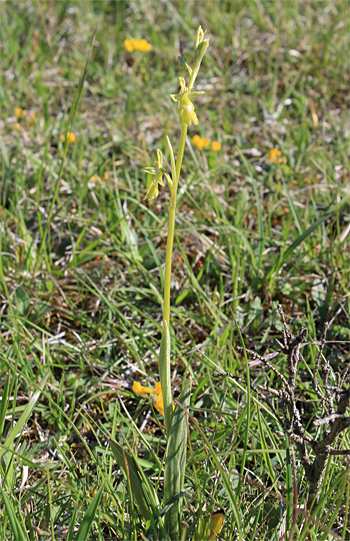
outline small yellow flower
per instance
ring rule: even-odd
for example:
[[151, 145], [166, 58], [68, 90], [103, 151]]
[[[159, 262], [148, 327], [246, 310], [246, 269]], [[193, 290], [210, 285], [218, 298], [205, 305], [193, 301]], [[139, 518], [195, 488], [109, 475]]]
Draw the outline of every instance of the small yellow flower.
[[108, 173], [106, 170], [103, 175], [103, 180], [106, 181], [108, 180]]
[[192, 139], [193, 144], [200, 150], [204, 147], [209, 145], [210, 143], [210, 141], [208, 139], [204, 138], [200, 138], [200, 137], [197, 133]]
[[268, 153], [268, 159], [272, 162], [270, 163], [275, 163], [277, 157], [281, 155], [282, 154], [280, 150], [276, 148], [272, 148]]
[[137, 40], [138, 42], [136, 47], [134, 48], [137, 50], [143, 52], [148, 52], [152, 49], [152, 45], [145, 40], [146, 39], [140, 39], [142, 40]]
[[14, 125], [14, 129], [17, 131], [20, 131], [21, 128], [19, 123], [16, 122]]
[[35, 113], [31, 113], [30, 115], [30, 119], [32, 122], [36, 122], [37, 118]]
[[124, 42], [125, 49], [129, 52], [138, 51], [144, 52], [148, 52], [152, 49], [152, 45], [149, 43], [144, 39], [133, 39], [129, 40], [127, 38]]
[[221, 144], [217, 141], [213, 141], [211, 145], [211, 150], [216, 151], [216, 152], [220, 151], [221, 147]]
[[[282, 154], [280, 150], [276, 148], [274, 148], [268, 152], [268, 157], [271, 162], [271, 163], [275, 163], [278, 165], [287, 163], [287, 158], [284, 156], [282, 156], [280, 155]], [[278, 156], [280, 156], [282, 157], [278, 158]]]
[[157, 382], [154, 389], [154, 394], [156, 395], [160, 395], [162, 396], [161, 382]]
[[22, 116], [23, 110], [21, 107], [19, 107], [15, 109], [15, 115], [18, 119], [19, 118]]
[[[67, 135], [69, 143], [74, 143], [76, 141], [76, 137], [74, 133], [72, 132], [68, 132]], [[65, 135], [61, 134], [60, 137], [61, 141], [64, 142], [65, 142]]]
[[163, 395], [161, 390], [161, 386], [160, 382], [157, 383], [153, 391], [149, 388], [142, 386], [139, 382], [135, 381], [132, 388], [133, 392], [144, 398], [148, 395], [152, 393], [152, 402], [154, 406], [160, 414], [161, 413], [164, 417], [164, 412]]
[[[153, 391], [149, 388], [142, 386], [139, 382], [135, 381], [132, 388], [133, 392], [144, 398], [146, 398], [148, 394], [152, 394], [151, 399], [153, 405], [158, 412], [164, 416], [164, 409], [163, 396], [160, 381], [156, 384]], [[173, 410], [175, 407], [173, 404]]]
[[124, 42], [125, 49], [129, 52], [132, 52], [134, 49], [133, 44], [132, 46], [131, 40], [126, 39]]
[[152, 389], [145, 387], [142, 386], [139, 382], [135, 381], [133, 384], [133, 385], [132, 389], [134, 393], [144, 397], [148, 394], [152, 393]]
[[159, 395], [157, 399], [154, 403], [154, 406], [159, 413], [164, 416], [164, 407], [163, 398], [162, 394], [160, 395]]

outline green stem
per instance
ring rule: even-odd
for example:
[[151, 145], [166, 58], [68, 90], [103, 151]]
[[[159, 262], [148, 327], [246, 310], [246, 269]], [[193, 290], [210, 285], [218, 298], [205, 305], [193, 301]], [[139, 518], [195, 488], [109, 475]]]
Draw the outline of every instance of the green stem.
[[187, 133], [187, 124], [183, 123], [181, 126], [181, 135], [178, 155], [176, 162], [176, 179], [173, 179], [173, 188], [171, 194], [169, 216], [168, 232], [166, 254], [165, 274], [164, 291], [164, 299], [163, 318], [167, 323], [168, 328], [170, 329], [170, 301], [171, 279], [172, 254], [175, 229], [175, 223], [176, 203], [178, 183], [181, 169], [185, 146]]

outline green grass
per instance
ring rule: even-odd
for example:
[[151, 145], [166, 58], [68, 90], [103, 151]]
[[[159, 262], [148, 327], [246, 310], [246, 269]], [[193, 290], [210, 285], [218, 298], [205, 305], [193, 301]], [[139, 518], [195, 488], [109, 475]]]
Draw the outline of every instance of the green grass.
[[[190, 443], [185, 482], [187, 538], [196, 537], [202, 515], [223, 508], [227, 513], [220, 539], [274, 540], [291, 538], [294, 473], [291, 448], [265, 405], [259, 402], [252, 388], [247, 401], [246, 386], [210, 378], [217, 366], [246, 378], [246, 365], [235, 347], [241, 343], [232, 315], [236, 318], [246, 346], [261, 353], [274, 350], [273, 338], [282, 335], [276, 305], [281, 302], [293, 332], [308, 326], [310, 342], [320, 337], [324, 320], [333, 320], [326, 355], [334, 368], [348, 360], [349, 330], [350, 228], [348, 91], [349, 3], [300, 1], [85, 2], [8, 2], [1, 5], [0, 94], [1, 98], [0, 265], [0, 385], [2, 396], [0, 411], [1, 539], [63, 539], [67, 529], [69, 540], [156, 539], [157, 522], [147, 531], [128, 492], [128, 484], [115, 462], [108, 444], [111, 436], [136, 454], [161, 501], [165, 439], [163, 418], [131, 390], [134, 379], [152, 387], [158, 380], [157, 354], [160, 343], [168, 197], [165, 189], [153, 203], [144, 202], [148, 179], [142, 168], [154, 161], [157, 147], [170, 162], [165, 136], [178, 140], [179, 128], [175, 107], [168, 95], [177, 91], [178, 76], [186, 76], [177, 63], [177, 55], [192, 58], [192, 38], [199, 24], [209, 32], [210, 44], [197, 84], [207, 93], [195, 102], [199, 125], [190, 127], [179, 191], [172, 288], [173, 392], [178, 396], [186, 372], [194, 377], [189, 422]], [[319, 502], [305, 523], [302, 511], [298, 512], [294, 539], [350, 539], [348, 463], [345, 456], [334, 456], [328, 467]], [[300, 392], [304, 418], [312, 422], [313, 402], [303, 402], [310, 382], [305, 366], [300, 373]], [[126, 53], [124, 39], [145, 38], [154, 46], [149, 53]], [[190, 141], [195, 134], [221, 142], [221, 151], [198, 150]], [[306, 484], [296, 456], [297, 505], [304, 504]], [[272, 165], [266, 153], [275, 146], [281, 150], [287, 164]], [[303, 349], [306, 362], [312, 369], [317, 355], [317, 345]], [[252, 384], [274, 377], [261, 369], [249, 372]], [[350, 449], [349, 432], [339, 436], [338, 449]], [[67, 146], [59, 138], [71, 130], [77, 141]], [[27, 118], [14, 116], [18, 106], [29, 113]], [[87, 63], [84, 88], [78, 86]], [[40, 396], [36, 392], [49, 374]], [[283, 371], [282, 356], [275, 361]]]

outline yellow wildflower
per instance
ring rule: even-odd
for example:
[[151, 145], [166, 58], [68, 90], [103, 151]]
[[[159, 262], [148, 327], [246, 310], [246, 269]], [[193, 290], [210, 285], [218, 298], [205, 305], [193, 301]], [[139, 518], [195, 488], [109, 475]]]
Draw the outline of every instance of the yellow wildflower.
[[31, 113], [30, 118], [30, 119], [32, 122], [36, 122], [37, 118], [35, 113]]
[[272, 162], [270, 163], [275, 163], [277, 157], [281, 155], [282, 154], [280, 150], [276, 148], [272, 148], [268, 153], [268, 159]]
[[164, 416], [164, 411], [163, 394], [159, 395], [157, 399], [154, 403], [154, 406], [159, 413]]
[[193, 144], [200, 150], [204, 147], [209, 145], [210, 143], [211, 142], [207, 139], [205, 138], [201, 138], [197, 133], [192, 139]]
[[152, 45], [145, 40], [146, 39], [140, 39], [142, 40], [137, 40], [138, 42], [136, 47], [134, 48], [137, 50], [143, 52], [148, 52], [152, 49]]
[[215, 151], [217, 151], [215, 152], [220, 151], [221, 147], [221, 144], [217, 141], [213, 141], [211, 145], [211, 150]]
[[[157, 410], [160, 413], [164, 416], [164, 410], [163, 395], [160, 382], [158, 382], [155, 386], [153, 394], [153, 396], [159, 396], [156, 400], [153, 405]], [[174, 411], [175, 408], [174, 403], [172, 406]]]
[[152, 389], [145, 387], [142, 386], [139, 382], [135, 381], [133, 384], [133, 385], [132, 389], [134, 393], [144, 397], [148, 394], [152, 393]]
[[[152, 393], [151, 399], [154, 407], [160, 414], [164, 416], [164, 411], [163, 394], [161, 388], [161, 383], [159, 382], [155, 385], [154, 390], [142, 386], [139, 382], [135, 381], [132, 388], [133, 392], [145, 398], [147, 395]], [[173, 404], [173, 409], [175, 408]]]
[[129, 52], [138, 51], [144, 52], [148, 52], [152, 49], [152, 45], [149, 43], [144, 39], [126, 39], [124, 42], [125, 49]]
[[[287, 162], [287, 158], [284, 156], [282, 156], [281, 155], [282, 153], [279, 149], [275, 148], [273, 149], [271, 149], [268, 153], [268, 157], [271, 162], [271, 163], [282, 164], [286, 164]], [[279, 156], [281, 156], [280, 158], [277, 157]]]
[[16, 122], [14, 125], [14, 129], [18, 131], [20, 131], [21, 128], [19, 123]]
[[103, 175], [103, 180], [106, 181], [108, 180], [108, 173], [106, 170]]
[[22, 116], [23, 110], [21, 107], [19, 107], [15, 109], [15, 115], [18, 119], [19, 118]]
[[[67, 135], [69, 143], [74, 143], [76, 139], [76, 137], [74, 133], [72, 132], [68, 132]], [[60, 137], [61, 141], [64, 142], [65, 142], [65, 135], [61, 134]]]
[[156, 395], [160, 395], [162, 396], [161, 382], [157, 382], [154, 389], [154, 394]]
[[134, 50], [133, 46], [131, 42], [131, 40], [126, 39], [124, 42], [125, 49], [129, 52], [132, 52]]

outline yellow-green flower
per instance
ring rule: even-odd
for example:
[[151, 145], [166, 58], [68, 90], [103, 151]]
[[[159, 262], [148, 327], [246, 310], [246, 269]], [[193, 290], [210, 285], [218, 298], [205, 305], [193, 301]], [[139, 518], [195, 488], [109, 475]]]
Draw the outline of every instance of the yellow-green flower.
[[195, 112], [193, 103], [190, 100], [187, 95], [185, 95], [180, 99], [178, 113], [179, 113], [180, 121], [185, 123], [189, 126], [191, 126], [192, 122], [196, 125], [198, 125], [198, 120]]
[[144, 200], [151, 200], [155, 199], [158, 195], [159, 191], [159, 185], [165, 186], [162, 177], [164, 175], [171, 189], [172, 185], [172, 181], [170, 177], [163, 167], [163, 157], [161, 151], [157, 148], [157, 157], [158, 159], [155, 163], [155, 167], [148, 167], [144, 168], [144, 171], [150, 174], [155, 176], [151, 183], [145, 196]]
[[199, 92], [195, 92], [189, 91], [186, 85], [184, 78], [180, 77], [179, 82], [181, 90], [179, 94], [173, 95], [175, 94], [170, 95], [171, 99], [176, 102], [178, 102], [178, 111], [181, 123], [191, 126], [192, 122], [198, 126], [198, 120], [196, 114], [194, 110], [194, 106], [191, 100], [196, 98], [200, 95], [205, 93], [203, 91]]

